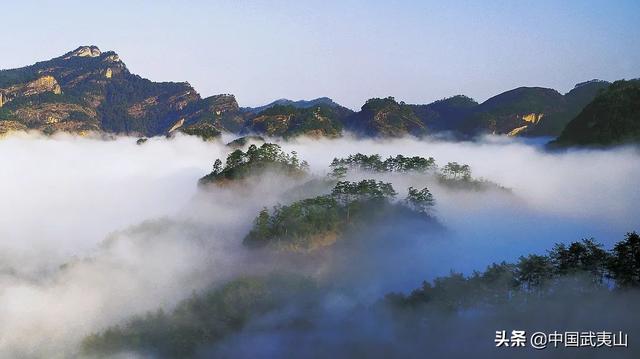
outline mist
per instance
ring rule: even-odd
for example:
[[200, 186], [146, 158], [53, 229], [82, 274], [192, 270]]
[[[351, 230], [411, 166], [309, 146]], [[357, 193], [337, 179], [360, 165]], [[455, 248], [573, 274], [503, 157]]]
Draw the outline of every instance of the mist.
[[[68, 135], [43, 136], [28, 133], [0, 139], [0, 305], [0, 355], [11, 357], [67, 357], [77, 353], [77, 346], [84, 336], [119, 323], [134, 315], [162, 308], [169, 309], [190, 294], [243, 275], [287, 266], [288, 259], [249, 251], [241, 245], [259, 209], [317, 194], [303, 186], [305, 179], [292, 179], [273, 172], [251, 180], [248, 186], [198, 189], [197, 179], [210, 172], [215, 158], [224, 159], [232, 149], [220, 142], [203, 142], [195, 137], [153, 138], [139, 146], [133, 137], [85, 138]], [[366, 235], [376, 246], [347, 246], [331, 257], [316, 258], [307, 267], [295, 268], [330, 284], [336, 290], [326, 293], [328, 313], [354, 313], [346, 309], [374, 302], [390, 291], [407, 291], [452, 270], [468, 273], [496, 261], [511, 260], [528, 253], [543, 253], [555, 243], [594, 237], [609, 247], [626, 233], [639, 228], [636, 205], [640, 200], [640, 157], [636, 148], [627, 147], [604, 150], [579, 150], [549, 154], [536, 144], [489, 136], [476, 143], [410, 139], [365, 140], [346, 137], [337, 140], [300, 138], [289, 142], [275, 141], [286, 151], [296, 151], [300, 158], [309, 162], [312, 176], [325, 177], [331, 159], [359, 152], [367, 154], [432, 156], [441, 167], [451, 160], [471, 165], [474, 177], [485, 178], [510, 190], [454, 191], [423, 175], [358, 173], [348, 179], [375, 178], [392, 183], [403, 199], [409, 186], [430, 188], [436, 198], [435, 215], [442, 228], [432, 230], [412, 222], [378, 223]], [[221, 355], [230, 353], [246, 357], [251, 355], [236, 352], [239, 347], [278, 342], [251, 334], [251, 328], [211, 351]], [[364, 342], [395, 340], [376, 330]], [[315, 333], [305, 340], [318, 343], [324, 340]], [[341, 322], [327, 320], [327, 328]], [[278, 357], [276, 348], [270, 357]]]

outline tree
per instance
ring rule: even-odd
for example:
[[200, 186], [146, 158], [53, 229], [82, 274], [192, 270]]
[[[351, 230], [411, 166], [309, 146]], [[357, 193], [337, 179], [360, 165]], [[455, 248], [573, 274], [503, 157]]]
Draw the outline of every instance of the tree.
[[418, 190], [412, 187], [409, 187], [407, 196], [405, 200], [409, 207], [418, 212], [426, 214], [430, 212], [435, 203], [433, 196], [427, 187], [423, 188], [422, 190]]
[[528, 255], [527, 257], [521, 256], [517, 265], [517, 275], [519, 282], [523, 284], [525, 288], [524, 289], [531, 291], [535, 289], [540, 289], [545, 282], [553, 276], [553, 268], [548, 257], [539, 255]]
[[227, 156], [226, 165], [227, 168], [232, 168], [237, 167], [244, 163], [245, 161], [245, 155], [243, 151], [238, 149], [231, 153]]
[[615, 280], [617, 285], [621, 287], [636, 287], [640, 286], [640, 237], [636, 232], [626, 233], [626, 239], [617, 243], [614, 247], [612, 251], [613, 258], [611, 260], [609, 266], [610, 276]]
[[226, 165], [223, 167], [221, 162], [216, 161], [212, 172], [199, 180], [201, 184], [218, 181], [229, 180], [242, 179], [268, 169], [291, 175], [297, 175], [304, 174], [308, 169], [308, 163], [305, 161], [300, 161], [295, 152], [290, 155], [282, 151], [279, 146], [275, 144], [266, 143], [259, 147], [252, 144], [248, 149], [246, 153], [239, 149], [232, 152], [227, 156]]
[[441, 174], [445, 179], [454, 180], [460, 180], [467, 181], [471, 179], [471, 169], [469, 165], [465, 164], [460, 164], [456, 162], [448, 162], [446, 166], [443, 169]]
[[340, 202], [345, 203], [352, 202], [358, 200], [392, 198], [396, 196], [397, 194], [390, 183], [385, 183], [381, 181], [376, 182], [374, 179], [369, 179], [358, 182], [339, 181], [334, 187], [332, 191], [332, 195], [337, 198]]
[[255, 224], [255, 229], [260, 237], [264, 238], [268, 238], [270, 230], [270, 223], [271, 219], [267, 208], [263, 208], [256, 219]]
[[348, 169], [346, 166], [342, 165], [337, 165], [337, 166], [333, 168], [329, 176], [334, 179], [336, 180], [340, 180], [346, 177], [347, 171], [348, 173]]
[[553, 249], [549, 252], [549, 257], [556, 273], [560, 275], [573, 274], [581, 272], [586, 272], [592, 275], [594, 280], [599, 283], [605, 278], [607, 264], [610, 260], [609, 254], [602, 248], [602, 244], [596, 242], [592, 239], [584, 239], [580, 242], [573, 242], [568, 247], [563, 244], [556, 244]]
[[216, 175], [222, 172], [223, 168], [222, 167], [222, 162], [220, 159], [216, 159], [213, 166], [213, 173]]

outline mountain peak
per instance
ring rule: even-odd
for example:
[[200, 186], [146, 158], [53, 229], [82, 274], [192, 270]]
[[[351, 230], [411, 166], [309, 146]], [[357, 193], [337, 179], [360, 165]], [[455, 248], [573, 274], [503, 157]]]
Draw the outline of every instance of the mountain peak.
[[578, 83], [574, 86], [574, 89], [587, 85], [594, 84], [605, 84], [609, 82], [603, 80], [597, 79], [593, 79], [591, 80]]
[[93, 45], [88, 45], [90, 46], [81, 46], [76, 49], [65, 55], [65, 59], [67, 59], [73, 57], [98, 57], [102, 55], [101, 51], [98, 47]]

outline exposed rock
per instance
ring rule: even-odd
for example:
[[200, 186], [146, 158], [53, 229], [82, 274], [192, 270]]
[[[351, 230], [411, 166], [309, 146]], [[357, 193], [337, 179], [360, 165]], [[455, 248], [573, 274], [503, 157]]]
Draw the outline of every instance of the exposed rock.
[[522, 116], [522, 120], [529, 123], [533, 124], [537, 124], [544, 116], [543, 112], [538, 114], [534, 113], [530, 113], [532, 114], [529, 114]]
[[74, 57], [99, 57], [102, 53], [97, 46], [82, 46], [72, 52], [67, 56], [64, 58], [67, 59]]
[[185, 121], [185, 126], [188, 126], [205, 123], [211, 125], [219, 131], [238, 133], [245, 127], [245, 118], [238, 105], [234, 95], [224, 94], [209, 97], [193, 103], [183, 109]]
[[183, 118], [179, 120], [168, 130], [168, 133], [170, 133], [178, 129], [184, 125], [185, 119]]
[[0, 88], [0, 107], [17, 98], [32, 96], [48, 92], [58, 95], [62, 93], [61, 87], [53, 76], [46, 75], [29, 82], [15, 85], [5, 88]]
[[117, 54], [113, 54], [105, 57], [103, 61], [106, 62], [110, 62], [114, 63], [119, 62], [121, 61], [118, 55]]
[[97, 129], [97, 121], [95, 120], [96, 114], [95, 110], [76, 104], [64, 103], [41, 103], [27, 107], [22, 107], [15, 110], [14, 115], [22, 121], [27, 126], [38, 129], [44, 125], [48, 125], [57, 124], [68, 120], [93, 122], [92, 129]]
[[130, 106], [127, 110], [128, 115], [134, 118], [138, 119], [143, 117], [151, 107], [158, 105], [158, 96], [152, 96]]
[[517, 136], [528, 128], [528, 125], [523, 125], [525, 126], [518, 127], [509, 132], [507, 135], [512, 137]]
[[13, 132], [22, 131], [26, 131], [29, 129], [25, 125], [19, 122], [15, 121], [5, 120], [1, 120], [0, 123], [0, 137], [8, 133]]

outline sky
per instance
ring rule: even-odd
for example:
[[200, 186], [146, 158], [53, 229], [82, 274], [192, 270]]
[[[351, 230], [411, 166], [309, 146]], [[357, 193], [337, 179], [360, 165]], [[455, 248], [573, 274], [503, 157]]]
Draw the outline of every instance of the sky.
[[479, 101], [519, 86], [544, 86], [567, 92], [577, 83], [595, 78], [609, 80], [640, 77], [640, 1], [409, 1], [348, 0], [300, 1], [287, 0], [259, 1], [232, 0], [226, 1], [130, 1], [114, 0], [107, 2], [34, 0], [4, 2], [0, 16], [4, 30], [0, 56], [0, 69], [15, 68], [58, 56], [81, 45], [97, 45], [102, 51], [115, 50], [132, 72], [155, 81], [188, 81], [204, 97], [221, 93], [234, 93], [241, 106], [258, 106], [279, 98], [306, 99], [327, 96], [348, 107], [358, 109], [368, 98], [392, 96], [409, 103], [426, 103], [458, 94], [465, 94]]

